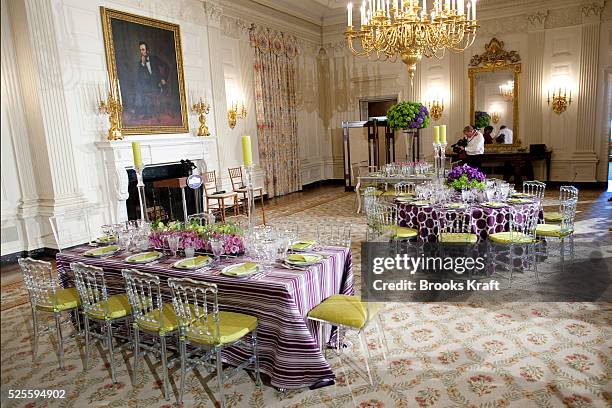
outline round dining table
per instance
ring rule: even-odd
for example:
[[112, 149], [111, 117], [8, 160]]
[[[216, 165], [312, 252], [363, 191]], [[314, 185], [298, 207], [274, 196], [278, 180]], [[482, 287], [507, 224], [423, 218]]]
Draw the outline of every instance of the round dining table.
[[[540, 202], [536, 199], [528, 203], [511, 204], [509, 203], [502, 207], [496, 208], [485, 206], [481, 204], [470, 204], [471, 214], [472, 233], [477, 234], [481, 240], [486, 239], [488, 235], [509, 230], [509, 226], [511, 206], [518, 210], [519, 215], [527, 213], [530, 206], [536, 206], [540, 207]], [[435, 242], [437, 239], [437, 213], [436, 208], [433, 204], [423, 205], [416, 205], [411, 202], [398, 202], [398, 224], [402, 227], [406, 227], [418, 230], [419, 234], [419, 239], [424, 242]], [[543, 211], [539, 207], [539, 222], [543, 220]]]

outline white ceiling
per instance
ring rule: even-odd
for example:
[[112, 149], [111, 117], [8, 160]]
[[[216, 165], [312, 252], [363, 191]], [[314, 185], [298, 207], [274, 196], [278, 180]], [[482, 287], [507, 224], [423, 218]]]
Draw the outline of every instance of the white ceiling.
[[[282, 12], [320, 26], [342, 22], [346, 13], [346, 4], [351, 1], [355, 4], [361, 3], [361, 0], [251, 0], [254, 2], [277, 11]], [[506, 0], [477, 0], [478, 8], [481, 13], [481, 18], [491, 18], [509, 14], [514, 14], [518, 11], [527, 13], [536, 10], [559, 7], [574, 4], [579, 4], [586, 0], [514, 0], [510, 1]]]

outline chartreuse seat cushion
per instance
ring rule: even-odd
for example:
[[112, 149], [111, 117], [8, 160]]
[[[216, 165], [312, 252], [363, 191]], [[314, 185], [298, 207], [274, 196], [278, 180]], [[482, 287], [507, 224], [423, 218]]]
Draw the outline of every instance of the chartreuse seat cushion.
[[410, 228], [406, 227], [396, 226], [388, 226], [387, 229], [390, 230], [393, 234], [393, 238], [399, 239], [404, 238], [412, 238], [417, 236], [419, 232], [415, 229]]
[[124, 317], [131, 313], [131, 307], [128, 298], [126, 294], [117, 294], [109, 297], [107, 301], [102, 301], [97, 304], [100, 310], [96, 310], [88, 312], [88, 315], [93, 318], [101, 320], [112, 320]]
[[526, 234], [518, 232], [498, 232], [500, 233], [495, 233], [488, 236], [488, 239], [494, 242], [504, 244], [524, 244], [536, 242], [533, 238]]
[[382, 196], [396, 196], [396, 194], [395, 190], [387, 190], [382, 193]]
[[358, 329], [362, 329], [367, 322], [368, 315], [370, 318], [375, 316], [382, 306], [377, 303], [372, 303], [362, 302], [359, 297], [347, 295], [337, 294], [329, 297], [314, 308], [308, 313], [308, 317], [319, 320]]
[[177, 316], [173, 307], [171, 304], [164, 304], [163, 303], [161, 317], [158, 309], [153, 310], [155, 311], [150, 312], [145, 315], [146, 318], [155, 320], [155, 322], [142, 319], [136, 319], [136, 322], [139, 328], [145, 330], [153, 332], [159, 332], [160, 336], [166, 333], [171, 332], [177, 329], [179, 325]]
[[472, 244], [478, 242], [478, 237], [476, 234], [468, 233], [441, 233], [439, 237], [439, 242], [450, 243], [470, 243]]
[[[204, 326], [205, 319], [201, 318], [195, 321], [191, 325], [191, 330], [187, 329], [187, 339], [192, 342], [207, 345], [212, 345], [227, 344], [235, 342], [256, 329], [258, 321], [256, 317], [240, 313], [221, 311], [219, 313], [219, 333], [215, 340], [214, 335], [215, 325], [213, 321], [213, 316], [209, 315], [207, 320], [209, 336], [206, 333], [206, 329]], [[202, 334], [196, 333], [201, 327]]]
[[557, 212], [546, 212], [545, 210], [544, 215], [544, 220], [547, 222], [560, 222], [562, 221], [562, 217], [561, 213]]
[[36, 304], [37, 309], [50, 312], [58, 312], [73, 309], [80, 305], [80, 299], [77, 292], [76, 288], [68, 288], [64, 289], [57, 289], [54, 295], [49, 296], [48, 301], [44, 304]]
[[555, 237], [560, 238], [565, 237], [572, 234], [574, 232], [571, 230], [566, 230], [562, 231], [560, 225], [556, 224], [538, 224], [536, 228], [536, 235], [550, 237]]
[[[376, 190], [372, 192], [368, 192], [368, 195], [380, 196], [381, 195], [385, 192], [381, 190]], [[366, 193], [363, 188], [360, 187], [360, 194], [362, 195], [366, 195]]]

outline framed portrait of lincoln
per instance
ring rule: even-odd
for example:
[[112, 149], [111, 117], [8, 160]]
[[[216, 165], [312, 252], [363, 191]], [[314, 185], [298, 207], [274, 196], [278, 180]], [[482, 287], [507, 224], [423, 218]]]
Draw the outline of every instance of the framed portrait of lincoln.
[[130, 135], [165, 133], [187, 133], [189, 129], [183, 70], [180, 29], [178, 25], [107, 8], [101, 6], [101, 14], [107, 65], [111, 87], [118, 92], [123, 109], [119, 119], [119, 126], [123, 134]]

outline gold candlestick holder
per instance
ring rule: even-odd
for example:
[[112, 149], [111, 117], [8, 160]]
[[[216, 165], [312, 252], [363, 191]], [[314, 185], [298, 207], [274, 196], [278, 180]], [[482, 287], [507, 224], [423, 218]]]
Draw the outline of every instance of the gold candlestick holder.
[[123, 109], [120, 99], [114, 96], [112, 90], [108, 94], [106, 100], [100, 100], [98, 109], [101, 114], [107, 114], [109, 117], [109, 121], [110, 125], [107, 136], [108, 140], [122, 140], [123, 138], [119, 125], [120, 119]]
[[193, 112], [197, 113], [199, 116], [199, 121], [200, 125], [198, 129], [197, 136], [210, 136], [210, 133], [206, 124], [205, 114], [208, 114], [210, 111], [210, 107], [207, 103], [203, 102], [201, 98], [200, 98], [199, 102], [195, 103], [192, 107]]

